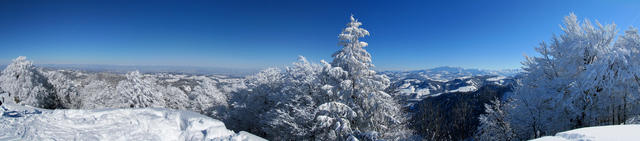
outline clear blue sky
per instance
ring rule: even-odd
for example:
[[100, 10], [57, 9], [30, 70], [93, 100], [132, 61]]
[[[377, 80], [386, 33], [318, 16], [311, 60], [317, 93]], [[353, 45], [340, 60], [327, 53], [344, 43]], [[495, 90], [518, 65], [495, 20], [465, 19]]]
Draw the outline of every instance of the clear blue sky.
[[202, 66], [237, 68], [260, 68], [286, 65], [296, 60], [297, 55], [303, 55], [315, 62], [321, 59], [331, 60], [331, 54], [340, 48], [337, 44], [337, 35], [348, 21], [349, 14], [353, 14], [364, 23], [363, 27], [371, 32], [371, 36], [364, 39], [370, 46], [366, 48], [372, 55], [377, 69], [387, 70], [392, 69], [410, 70], [444, 66], [490, 69], [519, 68], [524, 54], [535, 55], [533, 48], [541, 41], [550, 39], [552, 35], [560, 33], [559, 26], [563, 17], [574, 11], [580, 19], [587, 18], [605, 23], [615, 22], [621, 31], [632, 25], [640, 27], [640, 1], [571, 1], [549, 0], [523, 1], [519, 0], [499, 1], [455, 1], [328, 1], [324, 0], [270, 1], [225, 0], [221, 1], [109, 1], [5, 0], [0, 2], [0, 64], [5, 64], [17, 56], [27, 56], [39, 64], [110, 64], [145, 65]]

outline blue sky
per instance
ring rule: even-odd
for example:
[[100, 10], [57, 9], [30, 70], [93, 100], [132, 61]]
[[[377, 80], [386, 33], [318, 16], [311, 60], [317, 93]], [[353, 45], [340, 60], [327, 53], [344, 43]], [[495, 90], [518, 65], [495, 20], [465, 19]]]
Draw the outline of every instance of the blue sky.
[[495, 69], [519, 68], [524, 54], [535, 55], [533, 48], [541, 41], [550, 39], [553, 34], [559, 34], [562, 18], [573, 11], [581, 19], [587, 18], [605, 23], [615, 22], [621, 31], [632, 25], [640, 26], [640, 1], [564, 1], [554, 0], [522, 1], [518, 0], [506, 1], [353, 1], [260, 1], [238, 0], [210, 1], [87, 1], [27, 0], [23, 1], [0, 1], [0, 64], [5, 64], [17, 56], [26, 56], [40, 64], [104, 64], [194, 66], [240, 68], [259, 68], [287, 65], [295, 61], [298, 55], [302, 55], [316, 62], [322, 59], [331, 60], [331, 54], [340, 48], [337, 44], [337, 35], [348, 21], [348, 17], [353, 14], [364, 23], [363, 27], [371, 32], [371, 36], [364, 38], [370, 44], [366, 49], [372, 54], [374, 63], [380, 70], [411, 70], [445, 66], [456, 66], [468, 68]]

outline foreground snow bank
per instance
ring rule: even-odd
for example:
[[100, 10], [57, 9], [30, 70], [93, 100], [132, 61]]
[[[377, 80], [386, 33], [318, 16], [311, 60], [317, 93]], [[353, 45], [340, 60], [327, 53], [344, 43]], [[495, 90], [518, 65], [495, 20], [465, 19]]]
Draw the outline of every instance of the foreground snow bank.
[[0, 140], [109, 140], [265, 140], [261, 138], [246, 132], [241, 132], [237, 134], [226, 128], [223, 122], [192, 112], [157, 108], [131, 109], [78, 110], [48, 110], [12, 104], [3, 104], [0, 108]]
[[559, 133], [554, 136], [548, 136], [536, 139], [534, 141], [575, 141], [587, 141], [591, 140], [596, 141], [624, 140], [636, 140], [640, 139], [640, 125], [636, 124], [630, 125], [619, 125], [605, 126], [589, 127], [571, 130]]

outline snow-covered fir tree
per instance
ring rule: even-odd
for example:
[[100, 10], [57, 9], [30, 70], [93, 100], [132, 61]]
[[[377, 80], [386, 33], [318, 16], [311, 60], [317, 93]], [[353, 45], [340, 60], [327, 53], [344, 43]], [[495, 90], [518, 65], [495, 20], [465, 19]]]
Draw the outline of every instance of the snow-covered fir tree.
[[356, 117], [350, 121], [355, 132], [365, 138], [374, 139], [378, 138], [385, 139], [393, 139], [397, 137], [407, 137], [403, 134], [410, 132], [404, 124], [406, 120], [399, 104], [388, 94], [384, 91], [390, 84], [389, 78], [384, 75], [378, 75], [372, 69], [373, 65], [371, 60], [371, 56], [364, 48], [368, 43], [358, 40], [370, 34], [368, 31], [360, 27], [363, 24], [351, 16], [350, 21], [339, 36], [339, 43], [342, 47], [342, 49], [333, 54], [333, 60], [330, 66], [334, 68], [328, 70], [328, 74], [332, 80], [328, 82], [334, 82], [332, 92], [339, 96], [337, 102], [343, 103], [351, 108], [356, 113]]
[[[385, 75], [378, 75], [372, 69], [371, 56], [363, 49], [367, 44], [358, 40], [370, 33], [359, 27], [361, 23], [351, 16], [351, 21], [339, 36], [340, 44], [343, 48], [333, 55], [334, 59], [331, 64], [323, 61], [319, 64], [310, 63], [303, 57], [299, 57], [299, 61], [283, 70], [274, 68], [267, 69], [246, 79], [248, 90], [237, 94], [233, 94], [231, 108], [233, 118], [230, 127], [240, 130], [248, 130], [271, 139], [280, 140], [299, 140], [304, 139], [333, 140], [362, 139], [368, 140], [385, 139], [401, 139], [409, 137], [412, 132], [407, 128], [405, 116], [398, 103], [384, 91], [391, 83]], [[344, 115], [346, 108], [349, 112], [354, 114]], [[255, 119], [263, 119], [258, 124]], [[259, 131], [252, 127], [262, 127]], [[280, 136], [287, 133], [292, 136]]]

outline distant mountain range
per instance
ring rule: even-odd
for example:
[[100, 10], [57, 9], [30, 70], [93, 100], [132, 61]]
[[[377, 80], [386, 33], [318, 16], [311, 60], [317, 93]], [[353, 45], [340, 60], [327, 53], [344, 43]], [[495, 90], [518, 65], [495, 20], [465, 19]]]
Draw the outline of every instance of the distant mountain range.
[[388, 91], [392, 91], [394, 95], [406, 101], [406, 106], [412, 106], [417, 102], [429, 97], [438, 96], [443, 94], [458, 93], [468, 93], [478, 91], [480, 88], [490, 86], [499, 86], [510, 87], [515, 83], [514, 78], [522, 71], [519, 69], [497, 70], [466, 69], [458, 67], [440, 67], [425, 70], [407, 71], [385, 71], [380, 73], [389, 76], [392, 83]]
[[[236, 69], [232, 68], [212, 67], [183, 66], [159, 66], [131, 65], [111, 65], [89, 64], [35, 64], [35, 66], [42, 67], [46, 69], [65, 69], [85, 71], [92, 72], [104, 72], [121, 73], [125, 73], [137, 70], [144, 73], [178, 73], [187, 74], [206, 75], [213, 74], [233, 76], [241, 76], [250, 75], [255, 73], [259, 71], [259, 69]], [[2, 65], [0, 68], [3, 69], [7, 66], [6, 65]]]
[[512, 69], [494, 70], [472, 69], [468, 69], [457, 67], [443, 66], [445, 67], [439, 67], [428, 69], [423, 70], [407, 71], [386, 71], [380, 72], [390, 77], [392, 81], [410, 78], [419, 79], [428, 79], [434, 81], [440, 81], [444, 82], [452, 80], [457, 78], [473, 76], [490, 75], [494, 75], [511, 77], [518, 74], [523, 71], [520, 69]]
[[419, 134], [426, 136], [449, 136], [446, 140], [463, 140], [473, 135], [480, 122], [477, 117], [481, 114], [485, 113], [485, 104], [490, 104], [491, 100], [498, 99], [503, 100], [504, 96], [512, 93], [516, 80], [522, 71], [519, 69], [497, 70], [466, 69], [458, 67], [440, 67], [425, 70], [407, 71], [384, 71], [380, 73], [390, 76], [391, 85], [386, 91], [390, 92], [394, 97], [400, 101], [410, 114], [411, 118], [412, 128]]

